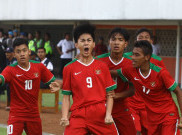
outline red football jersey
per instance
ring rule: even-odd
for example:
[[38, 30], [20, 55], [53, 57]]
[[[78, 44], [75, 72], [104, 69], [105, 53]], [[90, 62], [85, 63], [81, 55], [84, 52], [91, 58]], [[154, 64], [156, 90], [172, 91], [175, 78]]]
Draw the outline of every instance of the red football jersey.
[[106, 100], [106, 91], [114, 90], [117, 87], [115, 83], [112, 79], [108, 68], [106, 64], [98, 60], [93, 59], [93, 61], [88, 65], [83, 64], [78, 60], [76, 59], [69, 63], [64, 67], [63, 74], [63, 91], [62, 93], [66, 95], [73, 95], [73, 104], [71, 108], [71, 111], [79, 108], [94, 104], [101, 102], [105, 102]]
[[9, 119], [14, 118], [12, 119], [25, 120], [34, 121], [37, 119], [35, 118], [40, 118], [38, 108], [38, 97], [40, 86], [40, 81], [42, 81], [45, 83], [50, 84], [53, 80], [54, 82], [55, 78], [51, 72], [41, 63], [36, 62], [34, 61], [30, 61], [29, 64], [29, 69], [26, 70], [21, 67], [16, 63], [6, 67], [0, 75], [0, 78], [3, 80], [2, 85], [5, 83], [9, 83], [10, 87], [11, 104], [10, 105], [10, 114]]
[[[131, 63], [131, 60], [130, 60], [123, 55], [123, 57], [120, 62], [116, 63], [113, 62], [110, 56], [110, 53], [107, 53], [96, 57], [96, 59], [98, 59], [104, 62], [108, 65], [110, 71], [111, 70], [116, 70], [121, 68], [122, 67], [126, 64]], [[127, 108], [128, 110], [128, 106], [127, 101], [126, 99], [116, 99], [114, 102], [112, 113], [113, 116], [118, 114], [119, 112], [119, 114], [126, 111]], [[123, 82], [123, 80], [119, 77], [115, 78], [113, 78], [114, 80], [117, 84], [117, 88], [115, 89], [115, 93], [119, 93], [123, 91], [126, 91], [127, 90], [129, 85], [128, 82]]]
[[140, 69], [132, 67], [132, 65], [127, 67], [125, 67], [120, 70], [118, 70], [118, 72], [121, 77], [126, 79], [126, 78], [134, 84], [136, 91], [143, 99], [144, 102], [146, 106], [148, 121], [152, 123], [160, 123], [164, 121], [170, 117], [168, 116], [174, 116], [170, 118], [178, 118], [178, 110], [175, 104], [171, 95], [170, 91], [172, 91], [177, 87], [177, 83], [175, 83], [174, 79], [170, 76], [169, 72], [164, 68], [161, 68], [151, 63], [150, 64], [150, 69], [149, 73], [145, 78], [140, 71]]

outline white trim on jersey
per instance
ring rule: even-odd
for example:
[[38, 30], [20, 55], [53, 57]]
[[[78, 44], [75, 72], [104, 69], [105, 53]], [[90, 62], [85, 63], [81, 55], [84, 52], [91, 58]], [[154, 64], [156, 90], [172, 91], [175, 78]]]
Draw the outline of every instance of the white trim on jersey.
[[117, 63], [116, 63], [112, 60], [110, 56], [109, 57], [110, 61], [115, 65], [119, 65], [123, 60], [124, 58], [123, 56], [122, 59]]
[[178, 125], [178, 119], [177, 119], [175, 131], [175, 134], [173, 135], [177, 135], [178, 127], [177, 129]]
[[82, 65], [87, 66], [91, 65], [94, 61], [94, 58], [89, 64], [85, 64], [78, 60], [77, 61], [82, 64]]
[[23, 68], [19, 65], [17, 65], [19, 68], [25, 71], [29, 71], [31, 66], [30, 62], [29, 61], [29, 65], [28, 69], [25, 69]]
[[151, 72], [151, 68], [149, 71], [149, 72], [147, 76], [143, 76], [143, 73], [142, 75], [141, 71], [139, 67], [139, 72], [141, 76], [145, 79], [146, 79], [150, 76]]

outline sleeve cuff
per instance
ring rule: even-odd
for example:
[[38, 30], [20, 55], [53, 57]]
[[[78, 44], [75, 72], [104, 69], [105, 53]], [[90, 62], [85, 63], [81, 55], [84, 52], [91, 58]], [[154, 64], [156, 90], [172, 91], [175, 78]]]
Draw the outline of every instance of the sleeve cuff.
[[2, 82], [0, 86], [3, 86], [5, 83], [5, 79], [3, 75], [0, 75], [0, 77], [2, 80]]
[[106, 88], [106, 92], [111, 91], [117, 88], [117, 85], [115, 84], [111, 86]]
[[118, 69], [117, 72], [119, 76], [124, 82], [128, 82], [128, 80], [122, 73], [121, 69]]
[[175, 82], [174, 82], [172, 86], [168, 88], [170, 91], [174, 91], [178, 84]]
[[51, 82], [55, 81], [56, 78], [54, 76], [46, 83], [45, 84], [45, 85], [49, 85]]
[[63, 90], [62, 93], [64, 95], [72, 95], [72, 92], [67, 90]]

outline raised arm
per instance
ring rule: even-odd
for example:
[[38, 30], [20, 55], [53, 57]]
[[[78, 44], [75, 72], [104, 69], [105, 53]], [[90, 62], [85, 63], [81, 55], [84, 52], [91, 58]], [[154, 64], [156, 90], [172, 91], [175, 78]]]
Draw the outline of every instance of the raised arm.
[[65, 95], [63, 96], [62, 107], [62, 117], [60, 123], [61, 126], [68, 126], [69, 124], [68, 115], [70, 107], [70, 95]]

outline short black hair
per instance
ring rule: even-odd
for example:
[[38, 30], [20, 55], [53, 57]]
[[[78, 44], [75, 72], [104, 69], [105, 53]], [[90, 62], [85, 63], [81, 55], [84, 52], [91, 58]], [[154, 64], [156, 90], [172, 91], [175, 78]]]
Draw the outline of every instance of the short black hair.
[[146, 40], [140, 40], [142, 41], [137, 41], [134, 43], [134, 47], [139, 48], [141, 48], [142, 49], [145, 56], [148, 55], [150, 55], [151, 56], [153, 51], [152, 46], [150, 42]]
[[90, 24], [82, 24], [78, 26], [74, 29], [73, 34], [75, 43], [77, 43], [79, 38], [82, 34], [86, 34], [86, 33], [91, 35], [91, 38], [92, 36], [94, 43], [95, 41], [95, 26]]
[[112, 29], [108, 36], [108, 40], [109, 39], [116, 35], [116, 34], [120, 34], [124, 37], [125, 41], [128, 41], [130, 37], [130, 36], [127, 30], [123, 28], [115, 27], [117, 28]]
[[40, 47], [36, 50], [43, 49], [46, 53], [46, 49], [44, 47]]
[[25, 44], [28, 48], [28, 40], [23, 38], [16, 38], [13, 43], [13, 48], [17, 47], [15, 46], [21, 46], [19, 45]]
[[145, 28], [142, 28], [138, 29], [135, 35], [137, 37], [140, 33], [145, 32], [149, 33], [151, 40], [153, 37], [152, 33], [149, 29]]

